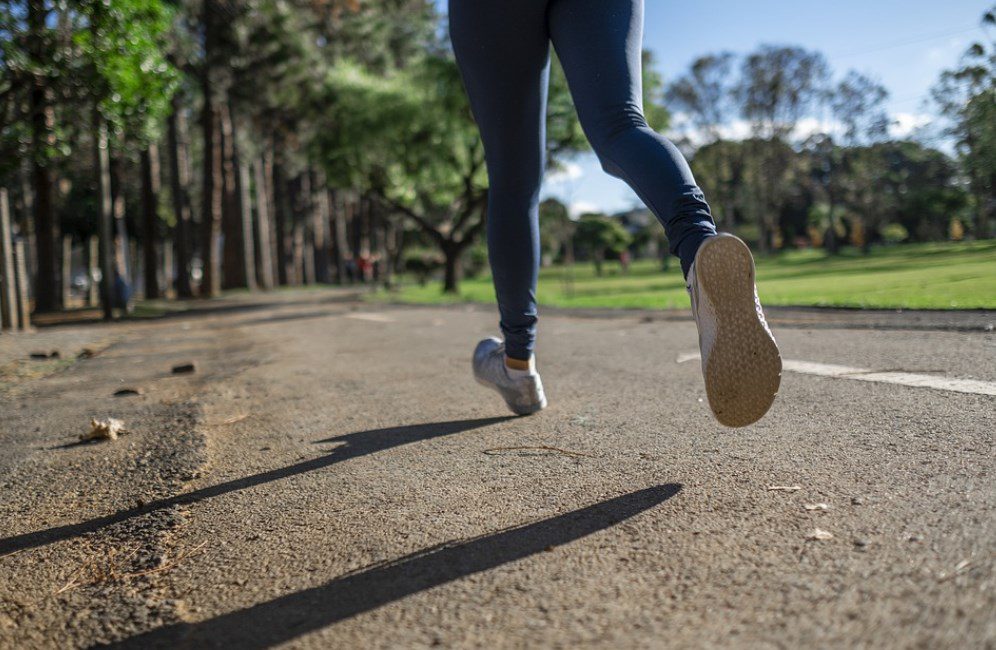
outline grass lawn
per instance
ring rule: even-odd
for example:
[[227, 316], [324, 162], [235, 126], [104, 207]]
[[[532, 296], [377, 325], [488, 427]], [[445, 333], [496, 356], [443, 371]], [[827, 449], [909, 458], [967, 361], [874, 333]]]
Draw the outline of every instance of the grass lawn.
[[[912, 244], [874, 249], [868, 256], [850, 249], [832, 258], [819, 250], [791, 251], [757, 260], [759, 294], [765, 304], [775, 305], [942, 309], [996, 308], [996, 239], [979, 242]], [[687, 308], [689, 304], [676, 258], [664, 273], [655, 261], [646, 260], [633, 263], [628, 274], [622, 274], [617, 263], [606, 263], [603, 277], [597, 277], [590, 263], [542, 269], [537, 296], [541, 305], [568, 307], [658, 308]], [[422, 287], [405, 278], [398, 289], [372, 294], [371, 300], [419, 303], [494, 302], [494, 294], [490, 276], [462, 281], [459, 295], [443, 295], [439, 281]]]

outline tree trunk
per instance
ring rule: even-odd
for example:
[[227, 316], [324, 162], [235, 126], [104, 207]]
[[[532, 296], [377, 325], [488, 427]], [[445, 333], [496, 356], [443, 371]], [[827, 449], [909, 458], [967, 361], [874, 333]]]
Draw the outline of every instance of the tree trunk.
[[444, 275], [444, 285], [443, 289], [444, 293], [458, 293], [461, 276], [461, 260], [463, 247], [456, 243], [451, 241], [446, 241], [442, 246], [442, 250], [445, 258]]
[[190, 182], [190, 172], [187, 142], [187, 133], [186, 118], [183, 112], [180, 95], [175, 94], [172, 101], [173, 108], [168, 123], [168, 137], [170, 152], [172, 197], [174, 216], [176, 224], [174, 237], [176, 254], [176, 293], [178, 298], [189, 298], [194, 296], [190, 277], [192, 256], [192, 219], [189, 190]]
[[[34, 198], [37, 268], [35, 292], [35, 309], [42, 312], [57, 309], [59, 305], [56, 248], [58, 238], [52, 200], [53, 186], [48, 158], [48, 149], [54, 145], [54, 117], [43, 75], [36, 73], [29, 93], [31, 117], [32, 170], [31, 174]], [[27, 4], [28, 37], [31, 61], [43, 71], [47, 59], [45, 31], [49, 13], [44, 0], [30, 0]]]
[[100, 301], [98, 288], [99, 256], [99, 246], [100, 238], [97, 236], [90, 236], [87, 241], [87, 266], [88, 292], [87, 305], [93, 307], [98, 305]]
[[315, 285], [315, 262], [314, 249], [313, 214], [315, 209], [311, 187], [310, 173], [306, 170], [300, 177], [298, 181], [298, 207], [296, 211], [295, 240], [295, 258], [299, 275], [304, 285]]
[[271, 222], [267, 186], [265, 179], [265, 162], [261, 156], [253, 166], [256, 203], [258, 256], [258, 272], [260, 282], [265, 289], [272, 289], [278, 281], [275, 276], [273, 246], [271, 239], [272, 226]]
[[252, 215], [251, 185], [249, 164], [247, 160], [236, 152], [236, 160], [238, 168], [237, 188], [239, 196], [240, 218], [243, 257], [242, 264], [242, 272], [246, 280], [246, 287], [252, 291], [258, 289], [255, 268], [255, 246]]
[[127, 230], [126, 213], [126, 208], [121, 170], [122, 162], [119, 157], [112, 157], [110, 167], [110, 175], [114, 232], [113, 240], [114, 250], [113, 258], [114, 262], [115, 300], [119, 307], [127, 312], [131, 311], [132, 269], [130, 244]]
[[220, 128], [222, 180], [223, 184], [222, 217], [223, 245], [223, 289], [241, 288], [247, 288], [249, 284], [245, 263], [246, 257], [241, 200], [238, 184], [235, 137], [235, 130], [229, 102], [221, 102], [218, 109]]
[[95, 163], [98, 179], [98, 207], [99, 256], [101, 273], [100, 296], [104, 320], [113, 319], [113, 212], [111, 192], [110, 170], [107, 129], [98, 109], [94, 108]]
[[221, 159], [221, 143], [218, 134], [218, 110], [216, 105], [211, 73], [217, 56], [218, 26], [219, 12], [212, 1], [204, 1], [202, 5], [203, 45], [204, 66], [200, 77], [202, 96], [201, 125], [202, 135], [202, 246], [203, 274], [200, 290], [201, 297], [213, 297], [220, 294], [221, 282], [220, 237], [222, 220], [223, 187]]
[[60, 304], [65, 309], [70, 307], [72, 300], [71, 292], [72, 272], [72, 237], [68, 235], [62, 235], [61, 240], [62, 247], [60, 267], [61, 276], [60, 280], [61, 296]]
[[17, 288], [16, 293], [18, 297], [18, 314], [21, 332], [30, 330], [30, 314], [28, 290], [28, 282], [27, 255], [24, 241], [19, 239], [14, 242], [14, 253], [16, 284]]
[[160, 185], [160, 164], [158, 147], [154, 141], [141, 154], [142, 182], [143, 241], [144, 275], [144, 294], [146, 299], [159, 299], [162, 295], [158, 274], [159, 266], [156, 248], [159, 218], [158, 212]]
[[203, 171], [202, 192], [203, 196], [201, 256], [203, 261], [203, 275], [199, 294], [203, 297], [213, 297], [219, 295], [221, 290], [221, 262], [219, 254], [222, 214], [223, 184], [221, 178], [220, 142], [217, 133], [217, 113], [210, 98], [210, 86], [206, 84], [206, 95], [201, 119], [203, 146]]
[[27, 281], [30, 286], [34, 286], [35, 282], [37, 265], [34, 211], [34, 196], [32, 186], [32, 166], [29, 159], [25, 159], [18, 168], [18, 181], [20, 185], [19, 209], [20, 233], [26, 244], [27, 258], [25, 262], [29, 275]]
[[319, 170], [311, 173], [314, 177], [311, 204], [313, 255], [315, 269], [314, 273], [316, 282], [326, 284], [330, 283], [330, 269], [329, 240], [328, 233], [330, 218], [330, 213], [328, 193], [323, 172]]
[[346, 224], [345, 199], [333, 193], [332, 200], [333, 212], [332, 214], [334, 237], [336, 272], [336, 279], [339, 284], [344, 284], [348, 281], [347, 274], [347, 268], [346, 264], [348, 255], [348, 245]]
[[284, 175], [284, 169], [276, 154], [274, 157], [272, 177], [273, 182], [274, 222], [276, 233], [278, 279], [279, 285], [286, 286], [291, 282], [293, 275], [291, 267], [292, 258], [291, 251], [291, 241], [287, 234], [287, 227], [289, 220], [289, 203], [287, 199], [287, 180]]
[[7, 191], [6, 188], [0, 188], [0, 328], [17, 329], [18, 323], [18, 308], [17, 287], [11, 223]]

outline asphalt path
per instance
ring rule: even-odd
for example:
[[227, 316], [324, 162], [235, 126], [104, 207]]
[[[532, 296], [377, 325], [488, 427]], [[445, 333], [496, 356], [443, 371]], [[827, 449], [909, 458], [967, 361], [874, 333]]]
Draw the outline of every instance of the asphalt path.
[[[809, 311], [774, 319], [774, 332], [790, 364], [771, 414], [754, 426], [734, 431], [714, 423], [704, 400], [693, 322], [639, 314], [553, 312], [543, 316], [537, 356], [551, 408], [530, 418], [509, 418], [499, 397], [471, 381], [469, 356], [477, 340], [495, 333], [495, 317], [487, 307], [415, 308], [360, 303], [341, 293], [313, 291], [246, 299], [146, 323], [55, 328], [21, 338], [0, 337], [2, 424], [0, 446], [0, 647], [240, 647], [796, 647], [800, 646], [991, 647], [996, 643], [993, 427], [996, 402], [996, 335], [977, 325], [991, 314], [951, 315], [884, 322]], [[120, 417], [131, 432], [113, 442], [74, 444], [91, 417]], [[91, 345], [93, 357], [60, 363], [23, 361], [31, 346], [62, 346], [64, 361]], [[195, 373], [172, 374], [173, 365], [194, 362]], [[920, 377], [915, 383], [880, 380], [882, 376]]]

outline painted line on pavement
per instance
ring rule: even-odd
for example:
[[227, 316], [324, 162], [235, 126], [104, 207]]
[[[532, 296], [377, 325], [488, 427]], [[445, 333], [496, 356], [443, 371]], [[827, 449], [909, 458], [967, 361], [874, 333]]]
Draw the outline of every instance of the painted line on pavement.
[[346, 315], [347, 318], [364, 321], [386, 323], [394, 322], [394, 319], [379, 313], [351, 313]]
[[[927, 375], [896, 371], [878, 371], [840, 365], [794, 360], [783, 360], [783, 369], [792, 372], [832, 378], [893, 384], [961, 393], [996, 396], [996, 382]], [[683, 353], [676, 358], [677, 364], [700, 359], [699, 353]]]

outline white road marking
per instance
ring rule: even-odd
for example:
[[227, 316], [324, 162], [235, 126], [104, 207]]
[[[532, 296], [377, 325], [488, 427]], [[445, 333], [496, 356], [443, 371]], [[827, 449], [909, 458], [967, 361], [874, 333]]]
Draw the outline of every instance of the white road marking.
[[[794, 360], [783, 360], [783, 369], [787, 371], [824, 377], [893, 384], [963, 393], [996, 396], [996, 382], [935, 376], [893, 371], [878, 371], [840, 365]], [[677, 364], [701, 358], [698, 353], [683, 353], [676, 358]]]
[[357, 313], [351, 313], [346, 315], [347, 318], [364, 321], [387, 323], [394, 322], [394, 319], [379, 313], [364, 313], [361, 312]]

